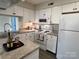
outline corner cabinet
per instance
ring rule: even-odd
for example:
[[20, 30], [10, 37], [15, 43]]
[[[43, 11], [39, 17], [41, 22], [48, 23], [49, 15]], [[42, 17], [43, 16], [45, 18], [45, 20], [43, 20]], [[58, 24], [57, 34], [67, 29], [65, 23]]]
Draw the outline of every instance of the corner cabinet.
[[54, 24], [59, 24], [59, 19], [60, 21], [62, 14], [61, 15], [62, 11], [62, 10], [61, 6], [56, 6], [58, 7], [53, 7], [51, 13], [52, 13], [51, 16], [51, 23]]

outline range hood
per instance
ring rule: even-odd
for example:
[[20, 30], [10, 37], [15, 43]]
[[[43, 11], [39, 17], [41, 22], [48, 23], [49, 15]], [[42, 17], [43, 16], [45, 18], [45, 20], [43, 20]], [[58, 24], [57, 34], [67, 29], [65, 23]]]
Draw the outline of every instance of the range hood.
[[4, 10], [13, 5], [19, 2], [21, 0], [0, 0], [0, 9]]

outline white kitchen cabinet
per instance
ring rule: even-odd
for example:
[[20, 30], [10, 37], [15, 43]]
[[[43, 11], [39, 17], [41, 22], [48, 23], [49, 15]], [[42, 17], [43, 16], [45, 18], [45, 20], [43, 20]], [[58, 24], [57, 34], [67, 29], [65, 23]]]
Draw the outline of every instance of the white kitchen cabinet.
[[36, 10], [35, 13], [35, 22], [38, 23], [39, 23], [39, 10]]
[[47, 50], [52, 51], [50, 52], [56, 53], [56, 44], [57, 36], [48, 35], [47, 38]]
[[74, 11], [73, 8], [75, 7], [75, 3], [71, 3], [71, 4], [64, 5], [62, 6], [63, 12], [70, 12]]
[[52, 10], [51, 14], [52, 12], [51, 19], [51, 23], [54, 24], [59, 24], [60, 18], [61, 20], [61, 14], [62, 16], [61, 12], [62, 14], [62, 10], [61, 6], [56, 6], [58, 7], [53, 7]]
[[39, 19], [47, 19], [47, 22], [41, 22], [40, 24], [45, 24], [43, 23], [47, 24], [50, 24], [51, 12], [51, 8], [47, 8], [49, 9], [44, 9], [36, 11], [36, 21], [39, 23]]
[[79, 11], [79, 2], [74, 2], [76, 3], [73, 3], [65, 5], [62, 6], [63, 12], [68, 12]]
[[14, 6], [14, 13], [17, 13], [14, 15], [19, 16], [23, 16], [23, 7], [18, 6]]
[[40, 10], [39, 13], [39, 19], [45, 18], [46, 16], [46, 10]]
[[75, 11], [79, 11], [79, 2], [76, 2], [75, 5]]
[[35, 21], [34, 20], [34, 15], [35, 17], [34, 12], [34, 10], [32, 10], [24, 8], [24, 10], [23, 14], [24, 12], [23, 17], [23, 22]]

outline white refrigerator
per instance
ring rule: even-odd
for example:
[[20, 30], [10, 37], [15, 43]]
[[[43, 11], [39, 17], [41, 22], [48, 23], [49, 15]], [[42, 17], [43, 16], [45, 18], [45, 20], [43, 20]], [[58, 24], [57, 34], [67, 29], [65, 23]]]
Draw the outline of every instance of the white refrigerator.
[[57, 54], [56, 58], [57, 56], [57, 59], [79, 59], [79, 13], [71, 13], [69, 14], [64, 14], [62, 15], [62, 19], [60, 21], [59, 29], [59, 33], [58, 36], [59, 34], [58, 39], [58, 43]]

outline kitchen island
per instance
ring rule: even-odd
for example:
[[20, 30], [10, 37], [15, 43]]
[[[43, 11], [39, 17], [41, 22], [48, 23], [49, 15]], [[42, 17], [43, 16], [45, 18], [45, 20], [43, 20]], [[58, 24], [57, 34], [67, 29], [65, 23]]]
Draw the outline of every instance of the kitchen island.
[[[0, 48], [0, 59], [39, 59], [39, 46], [36, 43], [33, 43], [32, 41], [29, 40], [21, 40], [21, 39], [19, 40], [24, 43], [24, 46], [21, 47], [16, 49], [9, 52], [6, 52], [3, 48]], [[1, 41], [0, 41], [1, 42]], [[0, 44], [1, 44], [1, 43]]]

